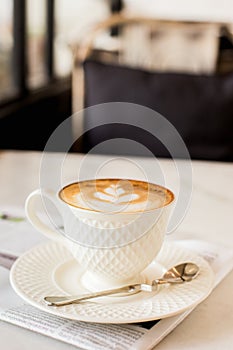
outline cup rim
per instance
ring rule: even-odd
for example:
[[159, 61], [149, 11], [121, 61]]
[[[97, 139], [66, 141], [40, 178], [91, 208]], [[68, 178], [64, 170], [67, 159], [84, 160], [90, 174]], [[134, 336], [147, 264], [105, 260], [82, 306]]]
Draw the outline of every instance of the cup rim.
[[[158, 184], [156, 183], [146, 181], [138, 179], [128, 178], [115, 178], [107, 177], [105, 178], [98, 178], [94, 179], [92, 178], [79, 181], [74, 181], [67, 184], [61, 188], [58, 192], [58, 196], [61, 201], [69, 206], [73, 207], [74, 208], [83, 212], [102, 214], [102, 215], [106, 214], [107, 215], [115, 213], [115, 214], [132, 215], [132, 214], [137, 215], [143, 213], [147, 213], [162, 209], [169, 206], [170, 205], [174, 202], [175, 198], [173, 191], [166, 187]], [[156, 186], [158, 189], [165, 190], [168, 195], [170, 196], [170, 200], [166, 204], [159, 206], [155, 208], [149, 209], [131, 211], [109, 212], [98, 210], [96, 210], [92, 208], [86, 208], [71, 203], [62, 198], [61, 194], [66, 188], [76, 184], [80, 184], [86, 182], [94, 182], [98, 180], [102, 181], [107, 180], [122, 181], [120, 180], [133, 181], [148, 184], [154, 186]]]

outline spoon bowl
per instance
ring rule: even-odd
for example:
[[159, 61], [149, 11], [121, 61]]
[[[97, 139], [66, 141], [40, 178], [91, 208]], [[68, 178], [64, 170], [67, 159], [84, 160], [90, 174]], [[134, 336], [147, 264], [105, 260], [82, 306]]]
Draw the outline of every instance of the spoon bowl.
[[191, 281], [194, 277], [195, 278], [199, 271], [199, 267], [194, 263], [190, 262], [185, 262], [187, 263], [182, 263], [172, 267], [164, 273], [163, 277], [155, 280], [151, 283], [159, 284], [170, 283], [179, 283]]

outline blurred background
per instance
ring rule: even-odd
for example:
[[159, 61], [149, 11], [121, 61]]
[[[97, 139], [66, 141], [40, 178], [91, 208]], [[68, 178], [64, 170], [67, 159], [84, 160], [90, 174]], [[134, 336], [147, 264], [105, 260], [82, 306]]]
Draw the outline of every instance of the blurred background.
[[[107, 26], [93, 43], [94, 57], [113, 65], [120, 62], [123, 66], [159, 74], [171, 74], [173, 80], [176, 74], [183, 79], [191, 77], [192, 92], [201, 91], [197, 98], [195, 94], [186, 100], [191, 102], [190, 108], [200, 100], [200, 107], [208, 117], [207, 123], [204, 115], [199, 114], [194, 122], [187, 114], [177, 125], [171, 110], [175, 110], [174, 99], [179, 106], [176, 93], [172, 98], [170, 111], [166, 106], [149, 102], [144, 104], [155, 109], [169, 117], [180, 132], [179, 125], [185, 123], [195, 130], [197, 124], [208, 132], [208, 124], [213, 116], [213, 111], [205, 108], [204, 103], [210, 105], [219, 91], [222, 98], [213, 109], [219, 112], [214, 122], [214, 138], [209, 137], [209, 147], [213, 150], [217, 139], [216, 152], [198, 153], [190, 143], [190, 149], [194, 158], [203, 158], [217, 160], [233, 160], [232, 140], [233, 106], [233, 2], [229, 0], [212, 0], [189, 2], [182, 0], [156, 2], [151, 0], [0, 0], [0, 149], [11, 149], [43, 150], [50, 135], [60, 123], [84, 106], [80, 99], [79, 85], [83, 83], [77, 74], [77, 66], [80, 62], [77, 52], [90, 31], [95, 25], [109, 19], [114, 15], [134, 16], [153, 19], [154, 25], [150, 30], [136, 26], [131, 30], [121, 31], [119, 25]], [[154, 95], [161, 100], [165, 95], [165, 102], [170, 103], [171, 91], [164, 95], [166, 84], [177, 91], [174, 80], [160, 83]], [[121, 100], [121, 95], [93, 98], [88, 104]], [[139, 100], [136, 93], [133, 97], [129, 95], [126, 101], [143, 104], [145, 100]], [[111, 86], [111, 77], [113, 73], [109, 73], [104, 82], [107, 88]], [[200, 88], [198, 84], [206, 84], [202, 77], [208, 77], [207, 88]], [[197, 137], [204, 142], [208, 142], [203, 133]], [[73, 125], [66, 133], [73, 137]], [[183, 135], [189, 145], [190, 131], [188, 135]], [[223, 142], [225, 148], [219, 150], [218, 145]], [[185, 90], [189, 85], [189, 81], [185, 81]], [[163, 91], [158, 93], [161, 83]], [[220, 110], [225, 112], [223, 119]], [[181, 98], [184, 102], [184, 96], [182, 91]]]

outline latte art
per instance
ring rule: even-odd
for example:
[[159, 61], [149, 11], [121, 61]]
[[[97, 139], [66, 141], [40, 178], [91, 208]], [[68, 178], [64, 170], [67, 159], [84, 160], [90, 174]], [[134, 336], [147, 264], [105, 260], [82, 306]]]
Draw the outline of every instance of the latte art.
[[101, 202], [103, 201], [109, 203], [120, 204], [132, 202], [138, 199], [139, 199], [139, 194], [133, 193], [127, 193], [124, 188], [123, 188], [117, 184], [112, 184], [108, 187], [102, 191], [95, 192], [93, 193], [93, 197], [97, 200]]
[[121, 211], [129, 213], [130, 212], [134, 213], [163, 207], [169, 204], [173, 200], [173, 196], [172, 192], [162, 186], [137, 180], [119, 179], [98, 179], [94, 180], [87, 180], [71, 184], [63, 188], [59, 193], [60, 198], [71, 206], [86, 210], [104, 212], [110, 212]]

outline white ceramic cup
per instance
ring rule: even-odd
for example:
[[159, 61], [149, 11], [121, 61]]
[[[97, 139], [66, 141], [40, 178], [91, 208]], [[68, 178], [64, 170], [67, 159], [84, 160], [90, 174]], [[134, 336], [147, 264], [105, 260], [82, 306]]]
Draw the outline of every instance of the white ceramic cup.
[[[93, 290], [143, 281], [143, 270], [155, 259], [163, 244], [171, 209], [174, 202], [174, 194], [167, 188], [155, 184], [148, 184], [157, 187], [158, 191], [164, 194], [165, 201], [163, 205], [159, 207], [148, 208], [146, 204], [142, 210], [134, 209], [132, 210], [123, 204], [118, 211], [104, 211], [72, 204], [60, 195], [66, 186], [57, 193], [52, 192], [44, 189], [38, 189], [32, 192], [26, 199], [25, 208], [26, 214], [28, 219], [34, 227], [49, 238], [62, 243], [69, 249], [78, 263], [86, 272], [83, 276], [83, 282], [86, 287]], [[38, 215], [36, 201], [47, 198], [55, 205], [62, 217], [64, 228], [63, 234], [56, 228], [52, 228], [40, 219]], [[117, 179], [117, 181], [129, 181], [137, 185], [137, 180], [127, 180]], [[138, 181], [139, 184], [144, 182]]]

